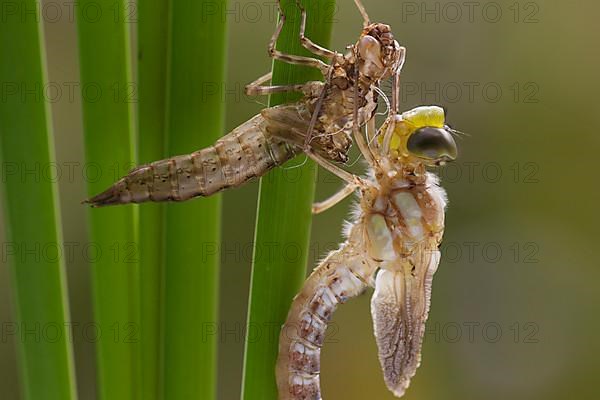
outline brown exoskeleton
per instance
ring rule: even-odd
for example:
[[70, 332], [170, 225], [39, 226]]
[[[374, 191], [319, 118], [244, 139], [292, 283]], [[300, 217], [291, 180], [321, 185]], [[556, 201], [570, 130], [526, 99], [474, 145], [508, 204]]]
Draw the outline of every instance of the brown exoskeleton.
[[247, 95], [264, 95], [283, 92], [297, 91], [305, 95], [298, 102], [266, 108], [209, 147], [195, 152], [158, 161], [135, 168], [105, 191], [85, 201], [93, 206], [99, 206], [156, 201], [183, 201], [200, 196], [207, 196], [230, 187], [236, 187], [253, 178], [261, 176], [271, 169], [282, 164], [302, 151], [314, 159], [347, 162], [352, 132], [373, 119], [377, 108], [378, 87], [381, 81], [390, 77], [397, 81], [405, 58], [405, 49], [398, 44], [387, 24], [371, 23], [360, 0], [354, 0], [364, 19], [364, 27], [357, 42], [349, 46], [344, 54], [323, 48], [305, 36], [306, 10], [297, 2], [301, 10], [300, 40], [303, 46], [315, 55], [328, 60], [329, 64], [317, 58], [286, 54], [276, 49], [276, 43], [286, 19], [280, 7], [280, 20], [268, 46], [269, 54], [274, 59], [293, 64], [318, 68], [325, 78], [324, 82], [314, 81], [293, 85], [263, 85], [272, 79], [270, 72], [245, 87]]

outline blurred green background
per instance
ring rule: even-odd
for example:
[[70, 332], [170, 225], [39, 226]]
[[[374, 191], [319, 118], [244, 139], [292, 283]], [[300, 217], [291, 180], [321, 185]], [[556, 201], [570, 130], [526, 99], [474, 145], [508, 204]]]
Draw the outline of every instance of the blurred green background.
[[[409, 49], [403, 75], [402, 110], [421, 104], [440, 104], [447, 108], [450, 125], [471, 135], [460, 142], [460, 160], [440, 172], [450, 200], [442, 260], [436, 276], [421, 366], [405, 399], [556, 399], [597, 396], [597, 373], [600, 369], [600, 345], [597, 337], [600, 296], [597, 254], [599, 191], [593, 173], [600, 148], [600, 121], [592, 115], [598, 105], [600, 57], [597, 40], [600, 4], [590, 0], [578, 2], [540, 1], [455, 2], [363, 0], [373, 20], [390, 23], [399, 42]], [[239, 399], [249, 277], [256, 204], [257, 183], [224, 193], [220, 319], [214, 327], [219, 339], [219, 399]], [[52, 103], [58, 164], [64, 171], [59, 183], [65, 242], [81, 243], [86, 234], [85, 209], [79, 203], [84, 196], [82, 125], [78, 90], [71, 99], [67, 87], [79, 80], [75, 24], [62, 6], [63, 17], [45, 23], [50, 81], [62, 87], [62, 96]], [[392, 399], [383, 382], [378, 363], [369, 310], [369, 294], [338, 309], [323, 350], [322, 382], [324, 399]], [[227, 106], [227, 131], [259, 112], [267, 98], [245, 98], [242, 87], [271, 68], [265, 48], [275, 24], [274, 2], [229, 2], [229, 52], [227, 82], [207, 82], [207, 93], [218, 90]], [[67, 259], [71, 318], [80, 326], [92, 322], [89, 267], [81, 250]], [[340, 231], [351, 202], [346, 201], [334, 209], [314, 218], [309, 269], [341, 240]], [[74, 337], [78, 389], [82, 400], [95, 398], [94, 343], [76, 329]], [[4, 330], [0, 340], [0, 399], [16, 399], [19, 395], [14, 338]], [[361, 20], [351, 0], [338, 0], [334, 18], [333, 48], [340, 51], [360, 34]], [[0, 322], [5, 326], [12, 321], [8, 271], [4, 252], [0, 263]], [[325, 197], [341, 185], [334, 177], [319, 171], [317, 198]], [[275, 336], [274, 327], [252, 327], [258, 341]], [[0, 242], [5, 243], [4, 232], [0, 229]], [[360, 162], [351, 169], [361, 171]], [[66, 172], [74, 164], [72, 177]]]

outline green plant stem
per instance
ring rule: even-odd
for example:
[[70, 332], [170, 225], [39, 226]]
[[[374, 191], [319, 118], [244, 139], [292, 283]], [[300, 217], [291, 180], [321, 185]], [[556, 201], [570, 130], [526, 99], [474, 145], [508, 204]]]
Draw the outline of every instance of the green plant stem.
[[[164, 343], [164, 392], [167, 399], [208, 400], [216, 398], [216, 365], [217, 343], [215, 335], [206, 336], [206, 330], [216, 325], [218, 306], [219, 262], [218, 251], [214, 250], [219, 247], [221, 202], [219, 195], [178, 204], [169, 204], [166, 213], [165, 326]], [[222, 13], [228, 3], [224, 0], [171, 1], [167, 103], [167, 141], [169, 155], [185, 154], [210, 145], [224, 133], [224, 104], [219, 91], [208, 90], [223, 87], [225, 75], [226, 25]], [[206, 10], [216, 10], [212, 14]]]
[[[275, 366], [278, 350], [279, 329], [285, 321], [292, 298], [297, 293], [305, 278], [311, 220], [311, 206], [314, 196], [316, 169], [313, 163], [309, 162], [298, 170], [299, 179], [291, 182], [288, 175], [281, 168], [270, 172], [268, 178], [261, 179], [255, 238], [254, 258], [249, 305], [248, 326], [260, 327], [265, 330], [260, 340], [246, 341], [243, 389], [243, 399], [248, 400], [274, 400], [278, 399], [275, 377]], [[302, 2], [308, 13], [306, 36], [323, 46], [329, 46], [331, 31], [331, 17], [335, 1], [306, 0]], [[282, 1], [287, 20], [276, 47], [286, 53], [311, 56], [301, 46], [299, 37], [300, 14], [293, 0]], [[273, 64], [273, 84], [299, 83], [322, 78], [318, 70], [285, 64], [275, 60]], [[270, 106], [298, 99], [297, 95], [283, 94], [270, 97]], [[283, 248], [299, 249], [298, 257], [284, 257]], [[269, 248], [277, 250], [265, 252]]]
[[[33, 18], [23, 18], [18, 13], [5, 16], [0, 26], [0, 46], [2, 57], [0, 64], [0, 79], [5, 97], [0, 103], [0, 158], [4, 172], [2, 178], [6, 220], [3, 224], [7, 231], [6, 254], [9, 258], [17, 325], [15, 331], [23, 399], [71, 400], [77, 398], [73, 364], [72, 347], [64, 330], [69, 320], [69, 309], [66, 297], [66, 278], [60, 217], [56, 184], [45, 179], [36, 179], [35, 175], [22, 175], [23, 170], [32, 171], [54, 164], [54, 149], [50, 109], [42, 97], [40, 88], [46, 87], [47, 79], [43, 30], [41, 23]], [[25, 0], [21, 6], [31, 10], [40, 5], [36, 0]], [[38, 338], [33, 334], [21, 335], [22, 332], [41, 332], [49, 333]]]
[[[165, 111], [168, 17], [168, 0], [146, 0], [138, 3], [139, 18], [138, 23], [138, 78], [139, 86], [138, 121], [138, 151], [140, 164], [148, 163], [165, 157]], [[164, 277], [164, 204], [147, 203], [140, 207], [140, 245], [141, 327], [140, 331], [142, 372], [142, 399], [147, 400], [156, 400], [160, 398], [162, 375], [160, 370], [161, 356], [161, 331], [162, 297]]]
[[[95, 166], [97, 174], [88, 176], [88, 195], [96, 194], [110, 186], [134, 165], [133, 95], [135, 87], [132, 79], [129, 28], [126, 0], [80, 0], [77, 9], [84, 132], [86, 163]], [[127, 206], [90, 209], [88, 213], [90, 245], [99, 251], [91, 260], [94, 295], [94, 307], [96, 324], [103, 334], [96, 343], [99, 399], [112, 400], [134, 400], [140, 398], [139, 311], [140, 304], [137, 223], [137, 206]], [[92, 13], [99, 8], [102, 13]]]

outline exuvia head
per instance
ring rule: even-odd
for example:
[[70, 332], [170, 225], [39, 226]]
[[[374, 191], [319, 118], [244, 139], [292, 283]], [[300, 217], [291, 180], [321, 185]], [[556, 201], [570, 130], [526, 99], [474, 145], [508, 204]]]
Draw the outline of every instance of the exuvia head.
[[359, 70], [361, 74], [375, 80], [386, 79], [395, 73], [401, 67], [404, 60], [405, 49], [395, 40], [393, 34], [389, 25], [378, 23], [373, 23], [368, 25], [364, 28], [360, 38], [355, 46], [355, 55]]
[[402, 162], [420, 162], [426, 165], [433, 166], [441, 165], [446, 162], [455, 160], [458, 152], [456, 143], [453, 137], [451, 128], [445, 122], [445, 113], [443, 108], [436, 106], [421, 106], [391, 117], [393, 126], [389, 126], [388, 134], [383, 137], [383, 149], [389, 153], [388, 155]]

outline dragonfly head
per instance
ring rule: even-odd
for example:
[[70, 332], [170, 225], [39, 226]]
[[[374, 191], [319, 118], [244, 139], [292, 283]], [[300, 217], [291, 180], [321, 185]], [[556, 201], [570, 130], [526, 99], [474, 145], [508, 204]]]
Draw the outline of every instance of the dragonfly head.
[[354, 47], [360, 73], [374, 80], [384, 79], [390, 77], [401, 65], [403, 61], [403, 54], [404, 50], [394, 38], [393, 34], [389, 25], [381, 23], [371, 23], [365, 27], [358, 41]]
[[420, 163], [430, 166], [437, 166], [456, 159], [458, 150], [450, 128], [445, 122], [445, 113], [442, 107], [434, 106], [420, 106], [393, 117], [392, 126], [384, 126], [386, 134], [381, 139], [385, 148], [387, 143], [389, 155], [403, 163]]

